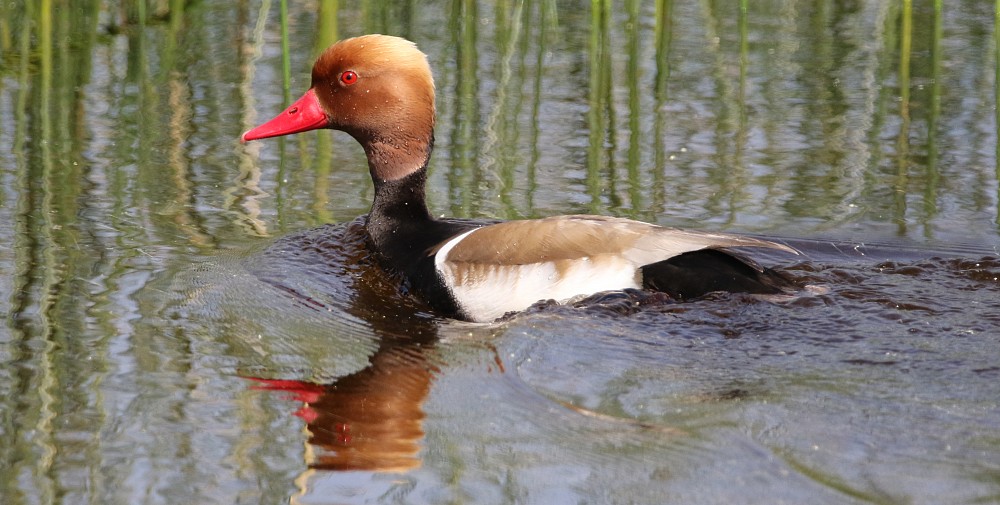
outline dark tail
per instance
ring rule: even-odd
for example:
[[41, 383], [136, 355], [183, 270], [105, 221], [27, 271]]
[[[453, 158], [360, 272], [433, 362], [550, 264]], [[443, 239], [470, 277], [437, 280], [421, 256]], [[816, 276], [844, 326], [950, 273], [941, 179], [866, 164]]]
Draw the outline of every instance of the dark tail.
[[703, 249], [682, 254], [669, 259], [641, 267], [644, 288], [664, 292], [679, 300], [692, 299], [715, 291], [761, 294], [777, 294], [790, 293], [800, 289], [793, 281], [784, 275], [771, 269], [762, 268], [751, 260], [739, 258], [721, 250]]

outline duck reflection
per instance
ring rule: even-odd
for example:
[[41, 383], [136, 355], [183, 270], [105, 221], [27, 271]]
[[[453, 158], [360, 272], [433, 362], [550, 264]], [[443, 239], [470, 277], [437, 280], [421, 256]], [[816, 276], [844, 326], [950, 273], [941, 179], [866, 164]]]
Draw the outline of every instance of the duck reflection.
[[423, 423], [425, 416], [422, 406], [430, 391], [435, 369], [427, 360], [429, 347], [417, 342], [402, 342], [391, 340], [384, 343], [372, 358], [370, 366], [356, 373], [342, 377], [332, 383], [322, 385], [299, 381], [254, 379], [260, 383], [254, 389], [290, 392], [294, 399], [305, 404], [294, 414], [306, 421], [310, 444], [315, 448], [309, 462], [310, 468], [339, 471], [357, 470], [387, 472], [404, 472], [420, 466], [419, 451], [424, 434]]
[[325, 313], [346, 313], [367, 323], [378, 345], [368, 367], [327, 384], [317, 384], [305, 381], [250, 378], [255, 381], [254, 389], [285, 392], [304, 404], [294, 414], [306, 422], [312, 449], [307, 456], [310, 468], [337, 471], [403, 472], [421, 466], [419, 457], [425, 415], [422, 406], [429, 394], [437, 368], [434, 363], [440, 321], [410, 297], [401, 295], [399, 284], [385, 275], [374, 264], [366, 252], [360, 220], [345, 226], [312, 230], [282, 239], [273, 250], [293, 249], [301, 252], [293, 258], [304, 272], [320, 263], [328, 268], [321, 271], [331, 290], [351, 294], [333, 308], [287, 284], [294, 284], [286, 275], [262, 275], [261, 279], [315, 311]]

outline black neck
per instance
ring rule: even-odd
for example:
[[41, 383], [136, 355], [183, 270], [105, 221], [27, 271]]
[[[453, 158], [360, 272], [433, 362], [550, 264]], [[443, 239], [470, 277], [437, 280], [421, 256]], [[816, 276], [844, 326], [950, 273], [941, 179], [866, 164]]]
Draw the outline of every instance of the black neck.
[[443, 239], [432, 233], [434, 221], [427, 208], [425, 198], [426, 166], [400, 179], [386, 181], [375, 179], [375, 198], [366, 223], [369, 245], [379, 258], [383, 265], [405, 275], [410, 275], [410, 270], [426, 253], [428, 249]]
[[372, 170], [375, 193], [373, 205], [366, 222], [368, 246], [385, 269], [402, 276], [404, 285], [419, 294], [442, 315], [458, 315], [459, 311], [448, 288], [444, 286], [436, 272], [432, 251], [446, 240], [468, 229], [473, 225], [433, 219], [427, 208], [425, 197], [425, 186], [427, 174], [427, 158], [417, 171], [397, 179], [382, 179]]

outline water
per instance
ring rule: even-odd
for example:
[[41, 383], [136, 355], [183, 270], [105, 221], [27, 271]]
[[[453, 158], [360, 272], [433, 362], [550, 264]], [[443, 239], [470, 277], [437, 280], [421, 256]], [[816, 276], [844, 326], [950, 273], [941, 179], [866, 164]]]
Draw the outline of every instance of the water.
[[314, 50], [337, 38], [370, 32], [401, 34], [418, 42], [434, 66], [438, 95], [437, 141], [428, 191], [433, 213], [466, 218], [512, 218], [586, 212], [632, 217], [671, 226], [779, 237], [803, 254], [760, 253], [756, 258], [817, 289], [787, 301], [724, 294], [682, 304], [640, 293], [606, 293], [571, 307], [543, 303], [498, 325], [475, 325], [436, 318], [377, 271], [364, 250], [357, 219], [373, 196], [360, 149], [345, 135], [326, 132], [239, 146], [239, 133], [280, 111], [283, 103], [278, 6], [258, 3], [165, 5], [42, 2], [0, 5], [0, 176], [0, 310], [6, 317], [0, 331], [0, 502], [23, 503], [992, 503], [1000, 501], [1000, 293], [994, 7], [982, 1], [913, 6], [912, 13], [886, 2], [749, 2], [744, 16], [735, 2], [626, 2], [595, 14], [590, 3], [369, 2], [338, 6], [336, 20], [319, 31], [316, 10], [330, 2], [289, 5], [291, 96], [304, 91]]

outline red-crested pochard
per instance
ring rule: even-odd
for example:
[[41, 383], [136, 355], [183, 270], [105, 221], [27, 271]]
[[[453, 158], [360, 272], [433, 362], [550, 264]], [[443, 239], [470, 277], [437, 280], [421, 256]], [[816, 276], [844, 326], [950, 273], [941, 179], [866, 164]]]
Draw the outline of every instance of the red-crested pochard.
[[772, 248], [795, 253], [793, 248], [773, 242], [738, 236], [677, 230], [621, 218], [581, 215], [562, 216], [485, 225], [433, 219], [425, 204], [425, 181], [434, 138], [435, 89], [427, 57], [410, 41], [392, 36], [366, 35], [338, 42], [326, 50], [313, 65], [311, 89], [277, 117], [242, 134], [242, 142], [324, 128], [336, 129], [348, 133], [364, 147], [375, 189], [374, 203], [366, 221], [367, 243], [384, 269], [402, 276], [407, 286], [443, 315], [484, 323], [550, 298], [559, 301], [607, 290], [641, 288], [664, 292], [678, 299], [688, 299], [716, 291], [779, 294], [798, 289], [780, 274], [719, 250], [744, 247]]

